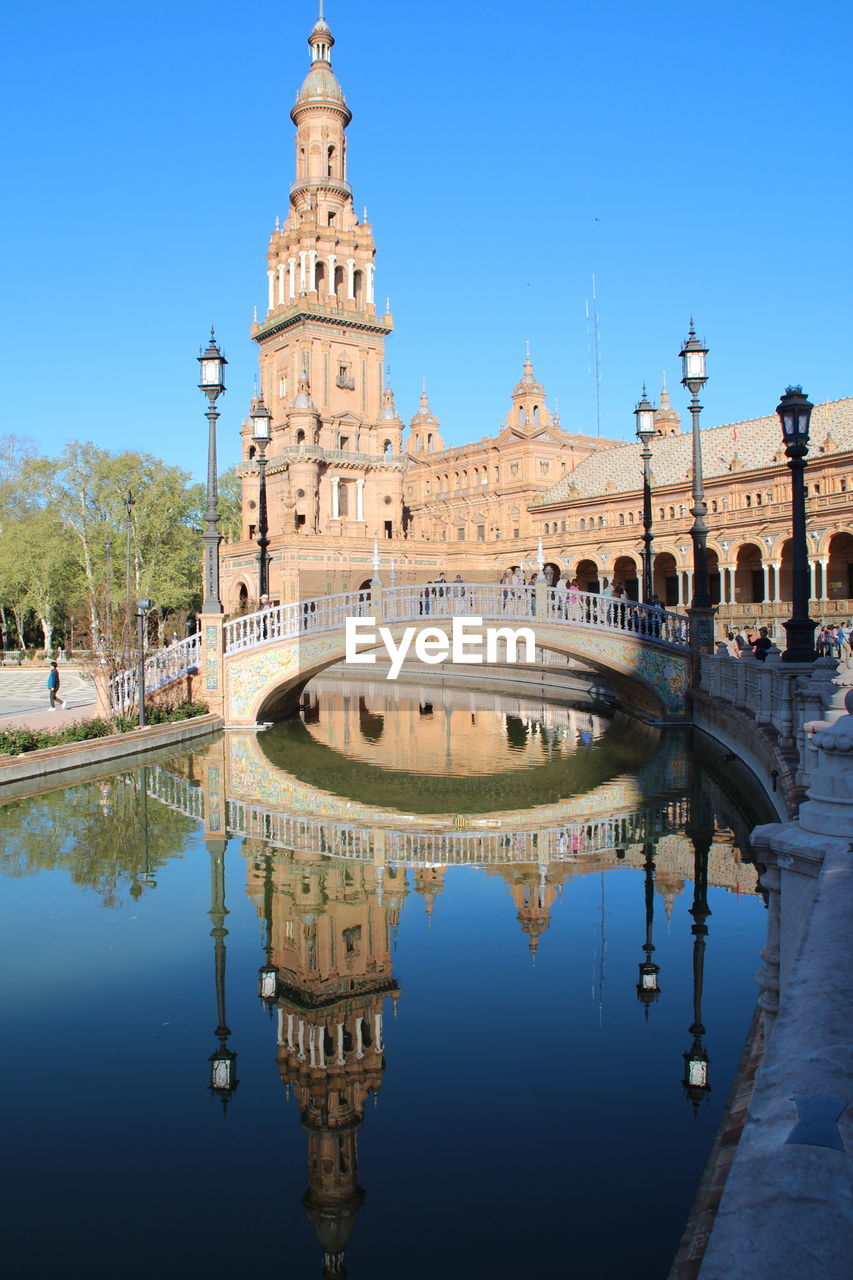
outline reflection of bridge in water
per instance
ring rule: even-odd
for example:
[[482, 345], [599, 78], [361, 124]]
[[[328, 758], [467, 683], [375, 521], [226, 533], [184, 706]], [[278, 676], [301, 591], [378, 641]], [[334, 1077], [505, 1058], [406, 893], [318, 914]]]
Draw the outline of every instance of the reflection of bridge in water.
[[[684, 880], [692, 875], [692, 847], [684, 832], [690, 825], [693, 805], [690, 794], [649, 803], [630, 811], [586, 820], [503, 826], [497, 818], [466, 818], [434, 819], [428, 829], [407, 830], [398, 825], [348, 823], [293, 813], [228, 796], [224, 800], [225, 835], [255, 841], [271, 849], [371, 865], [377, 874], [377, 893], [382, 894], [382, 868], [492, 867], [568, 863], [591, 870], [614, 865], [643, 868], [647, 845], [654, 844], [660, 868]], [[148, 796], [203, 825], [208, 820], [204, 789], [198, 783], [156, 765], [148, 769]], [[737, 892], [755, 893], [757, 886], [756, 868], [733, 858], [731, 834], [720, 830], [711, 853], [711, 884]]]

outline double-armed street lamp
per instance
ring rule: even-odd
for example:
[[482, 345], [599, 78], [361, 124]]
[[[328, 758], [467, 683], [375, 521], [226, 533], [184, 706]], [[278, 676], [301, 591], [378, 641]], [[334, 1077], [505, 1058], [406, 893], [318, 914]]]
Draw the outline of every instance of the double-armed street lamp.
[[209, 406], [206, 412], [209, 426], [207, 479], [207, 507], [205, 513], [205, 530], [202, 536], [204, 547], [203, 614], [218, 614], [223, 612], [219, 586], [219, 547], [222, 537], [216, 527], [219, 521], [216, 447], [216, 424], [219, 414], [215, 407], [217, 398], [225, 392], [224, 371], [227, 362], [217, 345], [212, 327], [208, 348], [198, 356], [200, 367], [200, 379], [199, 388], [208, 396]]
[[693, 523], [690, 532], [693, 545], [693, 593], [689, 611], [692, 622], [693, 641], [696, 653], [709, 653], [713, 651], [713, 612], [710, 591], [707, 556], [707, 506], [704, 489], [699, 419], [702, 408], [698, 396], [707, 379], [706, 366], [707, 349], [697, 337], [691, 317], [688, 338], [684, 341], [680, 355], [682, 362], [682, 385], [691, 392], [690, 410], [692, 422], [692, 508]]
[[811, 662], [815, 660], [814, 633], [816, 624], [808, 617], [808, 605], [810, 592], [806, 527], [806, 507], [804, 474], [808, 450], [810, 418], [813, 406], [799, 386], [788, 386], [776, 410], [780, 419], [791, 476], [792, 500], [792, 616], [784, 625], [787, 635], [787, 646], [782, 656], [782, 662]]
[[269, 559], [267, 549], [269, 545], [268, 530], [266, 485], [266, 447], [270, 440], [271, 413], [265, 404], [262, 392], [253, 399], [250, 415], [252, 421], [253, 439], [257, 449], [257, 457], [259, 472], [258, 522], [259, 572], [259, 604], [269, 593]]
[[651, 479], [650, 465], [651, 455], [650, 442], [655, 433], [655, 411], [647, 397], [644, 383], [641, 401], [635, 406], [636, 434], [642, 444], [641, 457], [643, 461], [643, 553], [643, 588], [642, 597], [643, 603], [650, 604], [653, 597], [652, 526]]

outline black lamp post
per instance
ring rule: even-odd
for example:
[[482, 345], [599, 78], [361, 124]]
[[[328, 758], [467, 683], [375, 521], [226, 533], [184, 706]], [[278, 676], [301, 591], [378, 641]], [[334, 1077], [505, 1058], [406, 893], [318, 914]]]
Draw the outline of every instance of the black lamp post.
[[655, 410], [648, 400], [644, 383], [641, 401], [636, 406], [634, 412], [636, 420], [636, 434], [642, 445], [641, 457], [643, 461], [643, 578], [643, 603], [650, 604], [653, 596], [652, 523], [651, 480], [650, 465], [651, 455], [650, 442], [655, 432]]
[[264, 403], [262, 391], [252, 402], [251, 415], [254, 442], [257, 448], [257, 458], [259, 470], [258, 525], [259, 567], [259, 604], [269, 593], [269, 562], [267, 550], [269, 545], [267, 511], [266, 482], [266, 447], [270, 439], [271, 412]]
[[644, 845], [645, 859], [645, 908], [646, 930], [645, 942], [643, 946], [645, 957], [639, 966], [639, 973], [637, 985], [637, 996], [644, 1008], [644, 1013], [647, 1020], [650, 1004], [658, 999], [660, 992], [658, 982], [659, 966], [652, 961], [652, 954], [655, 950], [652, 939], [653, 931], [655, 875], [654, 852], [654, 844], [650, 841]]
[[205, 512], [206, 527], [202, 537], [204, 548], [203, 614], [217, 614], [223, 612], [219, 586], [219, 546], [222, 536], [216, 528], [219, 520], [216, 448], [216, 424], [219, 414], [215, 407], [216, 401], [225, 390], [224, 371], [227, 362], [217, 345], [212, 327], [210, 341], [207, 349], [199, 355], [200, 371], [199, 388], [208, 396], [209, 406], [206, 414], [209, 425], [207, 485], [207, 508]]
[[130, 488], [125, 499], [126, 523], [126, 593], [125, 600], [126, 614], [130, 613], [131, 595], [131, 541], [132, 513], [135, 503]]
[[782, 662], [811, 662], [815, 660], [814, 636], [815, 624], [807, 615], [810, 591], [806, 529], [805, 482], [804, 477], [808, 449], [810, 417], [813, 407], [799, 386], [788, 386], [776, 410], [780, 419], [791, 476], [792, 496], [792, 538], [793, 548], [792, 606], [793, 612], [791, 619], [783, 624], [787, 634], [787, 646], [782, 656]]
[[105, 549], [105, 560], [106, 582], [105, 600], [108, 644], [111, 647], [113, 643], [112, 626], [111, 581], [111, 555], [112, 543], [111, 536], [108, 534], [106, 538]]
[[145, 727], [146, 722], [145, 715], [145, 619], [152, 606], [152, 601], [146, 598], [138, 600], [136, 613], [137, 621], [138, 660], [137, 675], [137, 681], [139, 716], [139, 727]]
[[680, 353], [683, 373], [682, 383], [691, 393], [690, 411], [692, 420], [692, 507], [693, 523], [690, 533], [693, 544], [693, 593], [689, 611], [692, 622], [694, 653], [709, 653], [713, 651], [713, 613], [710, 591], [707, 558], [707, 505], [704, 493], [699, 417], [702, 409], [698, 396], [707, 379], [706, 368], [707, 349], [697, 338], [691, 317], [689, 333]]

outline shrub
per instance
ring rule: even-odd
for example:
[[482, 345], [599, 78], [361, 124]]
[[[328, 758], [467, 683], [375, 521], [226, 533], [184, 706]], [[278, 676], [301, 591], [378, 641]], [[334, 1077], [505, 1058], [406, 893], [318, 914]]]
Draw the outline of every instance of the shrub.
[[[117, 716], [114, 721], [97, 718], [79, 722], [57, 731], [22, 728], [12, 728], [0, 731], [0, 754], [17, 755], [44, 748], [97, 739], [116, 733], [128, 732], [138, 727], [138, 715]], [[200, 703], [186, 703], [173, 709], [164, 709], [153, 707], [146, 717], [149, 724], [171, 723], [208, 714], [207, 705]]]

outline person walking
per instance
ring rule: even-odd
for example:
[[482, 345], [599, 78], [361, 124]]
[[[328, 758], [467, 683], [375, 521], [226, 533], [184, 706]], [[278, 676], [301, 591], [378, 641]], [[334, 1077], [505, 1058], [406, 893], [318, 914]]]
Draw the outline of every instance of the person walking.
[[47, 686], [49, 694], [49, 710], [56, 711], [57, 701], [63, 710], [67, 709], [66, 703], [58, 697], [60, 685], [60, 678], [58, 670], [57, 661], [52, 661], [47, 681]]
[[762, 662], [766, 660], [767, 651], [772, 647], [772, 642], [768, 635], [768, 628], [762, 627], [759, 632], [758, 638], [754, 641], [753, 648], [753, 652], [756, 658]]

